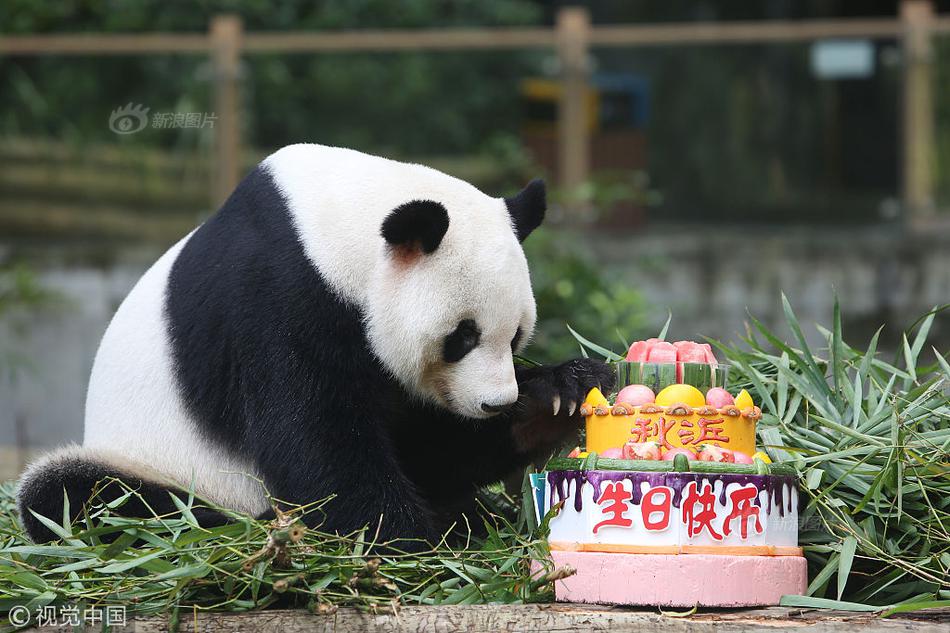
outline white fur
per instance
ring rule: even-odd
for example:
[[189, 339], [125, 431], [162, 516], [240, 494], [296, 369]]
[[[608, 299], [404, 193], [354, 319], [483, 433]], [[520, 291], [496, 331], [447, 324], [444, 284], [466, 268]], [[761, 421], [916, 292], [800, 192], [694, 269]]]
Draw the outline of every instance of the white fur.
[[194, 485], [198, 495], [223, 506], [253, 514], [263, 512], [268, 506], [252, 464], [235, 456], [203, 437], [185, 408], [172, 373], [172, 360], [164, 314], [164, 299], [170, 268], [189, 235], [167, 251], [145, 274], [122, 303], [104, 335], [93, 366], [86, 404], [84, 446], [94, 450], [93, 456], [105, 450], [114, 460], [124, 458], [126, 470], [140, 465], [158, 472], [184, 486]]
[[[392, 374], [418, 395], [436, 401], [470, 417], [487, 417], [480, 404], [501, 404], [513, 401], [517, 395], [510, 343], [519, 325], [523, 331], [523, 341], [529, 337], [535, 324], [535, 307], [526, 260], [514, 232], [504, 200], [487, 196], [470, 184], [424, 166], [402, 163], [345, 149], [303, 144], [283, 148], [264, 161], [288, 202], [307, 255], [342, 298], [362, 307], [372, 348]], [[407, 267], [396, 265], [380, 232], [382, 222], [393, 209], [411, 200], [433, 200], [442, 204], [449, 213], [449, 228], [438, 249]], [[443, 367], [438, 373], [451, 397], [447, 402], [428, 378], [425, 370], [440, 361], [443, 339], [465, 318], [474, 319], [482, 331], [481, 344], [460, 362]]]

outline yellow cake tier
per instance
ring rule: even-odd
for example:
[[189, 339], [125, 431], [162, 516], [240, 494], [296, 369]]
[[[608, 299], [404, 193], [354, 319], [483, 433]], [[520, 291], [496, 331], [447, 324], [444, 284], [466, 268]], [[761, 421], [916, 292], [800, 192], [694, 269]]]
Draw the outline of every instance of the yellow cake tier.
[[665, 449], [682, 448], [698, 451], [701, 444], [710, 444], [751, 455], [755, 454], [755, 423], [761, 416], [761, 410], [755, 406], [741, 410], [731, 405], [720, 409], [709, 406], [694, 408], [684, 404], [675, 404], [665, 407], [651, 404], [638, 407], [622, 404], [610, 405], [605, 401], [597, 402], [590, 397], [582, 406], [581, 414], [586, 417], [587, 451], [600, 453], [611, 448], [621, 448], [627, 441], [642, 442], [654, 441]]

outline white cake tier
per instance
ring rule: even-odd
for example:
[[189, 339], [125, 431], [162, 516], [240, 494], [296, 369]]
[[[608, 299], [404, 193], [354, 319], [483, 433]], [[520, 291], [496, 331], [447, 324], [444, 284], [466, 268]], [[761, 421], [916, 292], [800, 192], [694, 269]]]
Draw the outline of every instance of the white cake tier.
[[675, 553], [709, 553], [711, 547], [743, 548], [748, 554], [798, 555], [798, 495], [795, 476], [721, 473], [575, 470], [549, 472], [533, 478], [539, 517], [543, 517], [554, 505], [561, 504], [560, 511], [550, 521], [550, 542], [554, 550]]

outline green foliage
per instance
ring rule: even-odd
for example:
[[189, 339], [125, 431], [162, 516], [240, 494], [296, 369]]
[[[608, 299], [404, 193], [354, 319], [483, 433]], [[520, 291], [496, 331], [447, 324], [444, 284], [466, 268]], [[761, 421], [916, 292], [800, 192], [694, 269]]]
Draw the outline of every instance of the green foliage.
[[719, 345], [745, 385], [762, 404], [763, 416], [758, 428], [759, 439], [773, 456], [796, 463], [807, 502], [801, 513], [800, 540], [810, 561], [812, 576], [808, 596], [896, 607], [918, 602], [950, 598], [950, 366], [940, 352], [926, 344], [935, 315], [947, 305], [928, 314], [906, 334], [893, 362], [879, 359], [876, 334], [865, 349], [852, 347], [843, 340], [840, 311], [836, 303], [831, 330], [818, 327], [826, 342], [820, 354], [811, 351], [789, 303], [783, 297], [787, 321], [795, 343], [787, 344], [754, 318], [745, 342], [749, 349]]
[[535, 337], [525, 355], [537, 361], [558, 362], [577, 356], [579, 347], [565, 324], [579, 332], [592, 332], [601, 337], [616, 337], [619, 331], [634, 337], [644, 333], [647, 322], [647, 305], [641, 294], [599, 268], [581, 248], [570, 241], [569, 235], [542, 228], [531, 235], [524, 244], [531, 269], [539, 319]]
[[[311, 141], [389, 154], [414, 155], [451, 154], [480, 148], [498, 136], [518, 132], [519, 79], [535, 67], [536, 52], [428, 53], [413, 52], [304, 55], [246, 55], [242, 72], [242, 96], [245, 106], [245, 133], [248, 145], [267, 149], [294, 142]], [[83, 142], [109, 140], [127, 144], [194, 145], [206, 137], [193, 130], [148, 130], [121, 138], [110, 132], [106, 122], [112, 109], [132, 101], [146, 105], [155, 112], [210, 112], [211, 73], [203, 56], [150, 55], [84, 59], [10, 58], [0, 60], [0, 91], [8, 97], [0, 111], [0, 132], [25, 136], [52, 136]], [[247, 31], [333, 31], [365, 29], [527, 25], [538, 22], [538, 7], [526, 0], [445, 3], [437, 0], [335, 2], [289, 1], [276, 4], [259, 0], [207, 0], [196, 3], [172, 3], [149, 0], [126, 2], [84, 0], [68, 3], [0, 2], [0, 29], [8, 33], [84, 32], [205, 32], [213, 15], [226, 12], [241, 14]], [[122, 78], [117, 81], [102, 81], [105, 76]]]
[[[305, 529], [299, 519], [306, 513], [318, 513], [328, 499], [266, 522], [231, 513], [234, 522], [208, 530], [197, 526], [192, 510], [203, 503], [191, 498], [175, 499], [180, 513], [141, 520], [122, 519], [113, 512], [139, 493], [124, 486], [124, 495], [108, 505], [95, 499], [84, 507], [84, 516], [72, 524], [58, 517], [40, 519], [61, 538], [55, 544], [37, 545], [28, 541], [20, 530], [11, 485], [0, 485], [0, 618], [16, 605], [81, 604], [92, 606], [123, 604], [134, 614], [175, 614], [181, 609], [244, 611], [274, 605], [306, 607], [317, 613], [331, 613], [339, 606], [355, 606], [372, 611], [396, 609], [400, 604], [520, 603], [551, 599], [551, 582], [569, 572], [550, 568], [531, 573], [531, 561], [546, 559], [547, 548], [545, 540], [530, 534], [524, 515], [515, 523], [498, 514], [484, 513], [485, 536], [476, 537], [468, 533], [457, 548], [442, 542], [436, 548], [410, 555], [374, 541], [372, 528], [344, 536]], [[514, 513], [511, 499], [494, 499], [493, 503]], [[113, 480], [101, 482], [101, 487], [123, 485]]]

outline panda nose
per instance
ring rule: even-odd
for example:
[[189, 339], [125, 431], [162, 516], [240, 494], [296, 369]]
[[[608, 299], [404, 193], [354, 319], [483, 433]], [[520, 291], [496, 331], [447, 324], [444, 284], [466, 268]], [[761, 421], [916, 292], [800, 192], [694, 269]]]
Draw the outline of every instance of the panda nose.
[[481, 406], [482, 410], [488, 413], [495, 414], [503, 412], [509, 409], [514, 405], [515, 401], [509, 403], [499, 404], [494, 404], [482, 403]]

